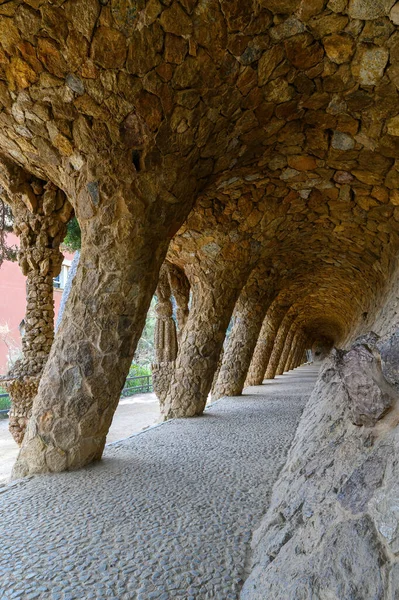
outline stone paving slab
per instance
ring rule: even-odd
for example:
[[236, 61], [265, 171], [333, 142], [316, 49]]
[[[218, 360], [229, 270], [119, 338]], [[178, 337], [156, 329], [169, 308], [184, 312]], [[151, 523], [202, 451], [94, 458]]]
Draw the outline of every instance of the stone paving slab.
[[267, 508], [272, 487], [283, 463], [307, 397], [315, 381], [316, 371], [313, 367], [303, 367], [281, 378], [268, 389], [268, 383], [238, 398], [224, 398], [213, 405], [202, 417], [184, 420], [175, 420], [107, 447], [103, 461], [80, 471], [49, 476], [39, 476], [8, 488], [0, 496], [1, 528], [0, 599], [94, 600], [165, 600], [177, 598], [188, 600], [231, 600], [239, 597], [251, 535]]

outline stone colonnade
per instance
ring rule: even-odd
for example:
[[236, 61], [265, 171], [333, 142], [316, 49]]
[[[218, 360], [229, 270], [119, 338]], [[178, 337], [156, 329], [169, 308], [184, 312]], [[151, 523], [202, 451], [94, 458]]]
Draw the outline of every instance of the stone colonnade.
[[[184, 321], [177, 337], [175, 322], [172, 315], [172, 295], [178, 299], [181, 286], [172, 291], [171, 273], [175, 272], [178, 282], [185, 281], [185, 290], [190, 289], [184, 274], [178, 267], [166, 261], [161, 269], [157, 291], [157, 319], [155, 339], [157, 363], [153, 365], [154, 390], [160, 401], [162, 414], [166, 419], [172, 416], [186, 417], [201, 414], [205, 406], [209, 386], [212, 381], [212, 399], [215, 400], [223, 396], [239, 396], [248, 383], [250, 367], [253, 373], [259, 373], [256, 386], [262, 382], [267, 373], [273, 378], [302, 364], [306, 340], [305, 333], [295, 321], [296, 313], [283, 304], [276, 302], [277, 293], [274, 288], [273, 279], [269, 274], [269, 286], [259, 286], [259, 269], [254, 269], [236, 301], [232, 318], [233, 324], [225, 349], [213, 344], [214, 355], [201, 360], [199, 354], [189, 360], [190, 349], [198, 351], [193, 341], [195, 334], [191, 328], [196, 325], [195, 302], [189, 319]], [[227, 297], [227, 304], [219, 303], [219, 311], [215, 313], [215, 299], [208, 290], [197, 291], [193, 285], [194, 298], [200, 303], [201, 327], [201, 342], [209, 344], [220, 319], [224, 329], [237, 291]], [[187, 386], [180, 386], [183, 393], [177, 406], [173, 388], [179, 381], [178, 367], [183, 377], [196, 370], [195, 387], [191, 380]], [[191, 404], [183, 396], [191, 385], [193, 393]], [[208, 321], [204, 320], [204, 306], [208, 307]], [[180, 358], [179, 368], [176, 364], [178, 354]], [[176, 313], [182, 310], [178, 303]], [[188, 297], [187, 291], [184, 295], [185, 303]], [[225, 335], [220, 330], [220, 340]], [[179, 337], [179, 351], [176, 342]], [[169, 405], [165, 408], [166, 397]]]
[[[137, 3], [76, 0], [65, 2], [6, 2], [0, 16], [0, 154], [20, 172], [12, 186], [7, 175], [1, 185], [28, 208], [30, 296], [43, 301], [25, 341], [28, 355], [36, 342], [42, 376], [14, 473], [18, 476], [78, 468], [101, 457], [106, 437], [165, 259], [173, 265], [159, 283], [157, 365], [167, 365], [161, 391], [164, 418], [201, 415], [212, 386], [215, 394], [239, 393], [243, 385], [257, 384], [303, 359], [303, 348], [290, 358], [287, 341], [293, 322], [302, 328], [307, 348], [325, 336], [323, 356], [331, 343], [344, 343], [356, 331], [371, 328], [376, 310], [388, 284], [399, 248], [399, 145], [397, 70], [399, 51], [396, 7], [391, 2], [277, 0], [240, 2], [142, 2]], [[68, 199], [83, 232], [81, 258], [63, 318], [49, 353], [51, 308], [46, 298], [56, 267], [57, 246], [65, 224], [50, 226], [47, 243], [37, 223], [63, 211], [62, 194]], [[222, 359], [221, 353], [233, 311], [235, 324]], [[171, 294], [177, 303], [177, 331], [171, 313]], [[300, 280], [296, 292], [284, 294], [283, 289]], [[253, 271], [259, 267], [261, 276], [250, 284]], [[248, 302], [237, 301], [244, 292]], [[278, 273], [277, 282], [267, 271]]]
[[37, 393], [41, 375], [49, 355], [54, 336], [54, 319], [53, 278], [60, 273], [63, 257], [59, 247], [66, 234], [66, 225], [74, 212], [64, 193], [52, 184], [44, 182], [33, 176], [29, 177], [20, 169], [7, 162], [3, 162], [0, 172], [0, 182], [2, 189], [2, 196], [12, 209], [14, 233], [19, 237], [18, 261], [22, 272], [26, 277], [26, 298], [27, 304], [22, 342], [22, 357], [16, 362], [2, 382], [9, 393], [11, 400], [11, 408], [9, 416], [9, 429], [16, 442], [20, 445], [23, 440], [28, 420], [31, 414], [33, 399]]

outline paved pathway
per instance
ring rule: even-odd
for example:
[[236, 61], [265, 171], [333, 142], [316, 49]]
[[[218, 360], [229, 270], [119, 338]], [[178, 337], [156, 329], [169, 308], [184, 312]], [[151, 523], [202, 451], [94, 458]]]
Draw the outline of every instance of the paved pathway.
[[167, 600], [177, 598], [187, 600], [238, 599], [251, 535], [267, 507], [272, 486], [282, 465], [305, 402], [315, 381], [316, 371], [313, 367], [302, 367], [260, 387], [248, 389], [243, 397], [222, 399], [209, 409], [203, 417], [169, 422], [106, 448], [104, 460], [98, 464], [77, 472], [38, 477], [16, 484], [0, 494], [1, 534], [0, 565], [0, 599], [92, 600]]

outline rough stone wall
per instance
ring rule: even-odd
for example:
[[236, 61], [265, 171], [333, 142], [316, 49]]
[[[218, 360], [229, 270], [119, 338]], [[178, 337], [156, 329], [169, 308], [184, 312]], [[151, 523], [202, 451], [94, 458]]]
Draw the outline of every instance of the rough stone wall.
[[[399, 530], [397, 512], [399, 466], [399, 379], [398, 356], [399, 338], [397, 324], [391, 323], [391, 332], [383, 337], [372, 334], [360, 337], [349, 350], [335, 350], [322, 364], [318, 381], [303, 414], [285, 466], [275, 486], [269, 510], [253, 538], [251, 564], [241, 596], [243, 600], [351, 600], [396, 600], [399, 596]], [[386, 329], [386, 316], [395, 310], [395, 294], [392, 289], [389, 302], [381, 311], [382, 318], [375, 328]]]
[[[396, 328], [399, 321], [399, 264], [398, 264], [391, 278], [387, 282], [386, 291], [384, 297], [380, 300], [379, 304], [376, 308], [373, 317], [373, 322], [370, 327], [376, 333], [381, 336], [385, 336], [393, 332]], [[364, 328], [360, 332], [364, 333]]]

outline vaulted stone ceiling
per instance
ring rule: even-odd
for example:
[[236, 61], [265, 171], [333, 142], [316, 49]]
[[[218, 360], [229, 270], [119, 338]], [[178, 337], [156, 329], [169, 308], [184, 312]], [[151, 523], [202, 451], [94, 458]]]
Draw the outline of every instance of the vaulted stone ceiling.
[[[195, 298], [181, 350], [186, 362], [197, 354], [188, 347], [205, 348], [215, 363], [233, 308], [246, 281], [251, 281], [260, 303], [287, 302], [312, 340], [324, 335], [336, 343], [344, 343], [354, 330], [370, 320], [391, 276], [398, 250], [399, 210], [399, 61], [399, 9], [393, 0], [272, 0], [240, 2], [220, 0], [107, 0], [11, 0], [0, 4], [0, 152], [34, 175], [61, 188], [71, 201], [82, 228], [82, 265], [70, 305], [76, 321], [85, 319], [85, 332], [71, 321], [54, 345], [54, 354], [65, 355], [68, 335], [76, 345], [84, 341], [102, 364], [103, 375], [90, 383], [92, 392], [101, 395], [100, 387], [109, 384], [110, 347], [123, 353], [109, 397], [116, 396], [138, 338], [164, 256], [186, 270]], [[207, 336], [198, 330], [213, 318], [220, 323]], [[110, 326], [114, 339], [104, 341], [101, 329]], [[102, 433], [112, 415], [111, 408], [99, 426]], [[109, 298], [115, 313], [103, 307], [100, 298]], [[178, 361], [177, 377], [184, 365]]]
[[[263, 252], [284, 275], [287, 268], [294, 277], [296, 263], [330, 261], [353, 276], [354, 269], [370, 269], [383, 257], [385, 274], [391, 246], [393, 255], [399, 218], [396, 160], [399, 152], [398, 77], [399, 36], [394, 1], [326, 0], [265, 0], [260, 3], [174, 1], [106, 2], [69, 0], [56, 2], [12, 0], [0, 6], [1, 54], [0, 114], [2, 150], [22, 165], [59, 185], [73, 197], [78, 179], [91, 179], [84, 202], [93, 204], [105, 183], [95, 176], [99, 168], [94, 162], [111, 148], [129, 154], [130, 169], [137, 172], [131, 184], [145, 197], [170, 202], [181, 201], [176, 190], [186, 184], [176, 176], [184, 162], [200, 181], [204, 192], [180, 237], [188, 247], [188, 227], [193, 226], [195, 243], [220, 264], [224, 254], [217, 253], [216, 228], [259, 242]], [[75, 199], [77, 211], [84, 218], [92, 210]], [[225, 250], [233, 258], [233, 240]], [[196, 229], [206, 233], [201, 242]], [[284, 248], [291, 254], [287, 264]], [[158, 185], [149, 180], [156, 174]]]

